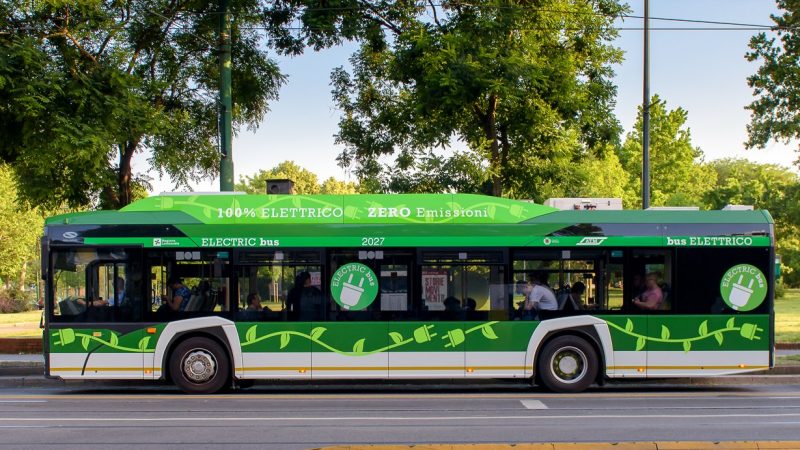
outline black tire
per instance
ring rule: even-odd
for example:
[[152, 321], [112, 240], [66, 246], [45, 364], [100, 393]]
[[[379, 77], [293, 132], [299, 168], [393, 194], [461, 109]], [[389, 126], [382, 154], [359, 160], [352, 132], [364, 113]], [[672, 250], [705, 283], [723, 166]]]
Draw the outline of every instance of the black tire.
[[214, 340], [203, 337], [191, 337], [177, 345], [170, 357], [169, 366], [171, 378], [177, 387], [189, 394], [213, 394], [225, 387], [230, 377], [230, 365], [228, 357], [223, 347]]
[[596, 380], [599, 368], [598, 356], [593, 346], [584, 339], [571, 335], [565, 335], [553, 339], [546, 343], [539, 355], [537, 361], [537, 366], [539, 378], [543, 385], [551, 391], [568, 393], [581, 392], [587, 388]]

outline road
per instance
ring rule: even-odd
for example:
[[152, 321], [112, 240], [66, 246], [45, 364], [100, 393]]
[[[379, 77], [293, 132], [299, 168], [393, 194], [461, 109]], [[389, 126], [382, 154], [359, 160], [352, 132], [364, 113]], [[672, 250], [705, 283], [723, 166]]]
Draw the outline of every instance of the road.
[[578, 395], [550, 394], [516, 385], [475, 387], [426, 385], [400, 386], [292, 386], [260, 387], [209, 397], [190, 397], [166, 387], [132, 387], [123, 391], [117, 387], [0, 390], [0, 448], [175, 448], [189, 446], [196, 448], [259, 448], [296, 449], [348, 444], [390, 443], [396, 444], [449, 443], [592, 442], [675, 440], [800, 440], [800, 386], [674, 387], [639, 385], [596, 388]]

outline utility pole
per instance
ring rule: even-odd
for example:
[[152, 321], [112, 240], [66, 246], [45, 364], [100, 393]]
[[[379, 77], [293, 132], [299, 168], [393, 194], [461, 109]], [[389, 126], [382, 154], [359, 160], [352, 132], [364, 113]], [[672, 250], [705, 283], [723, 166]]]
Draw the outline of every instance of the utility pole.
[[234, 188], [234, 172], [232, 150], [232, 109], [231, 74], [232, 70], [231, 51], [231, 22], [229, 0], [219, 0], [219, 63], [220, 67], [219, 92], [220, 98], [219, 111], [220, 169], [220, 192], [232, 192]]
[[644, 32], [643, 83], [643, 112], [642, 116], [643, 120], [642, 141], [643, 155], [642, 178], [642, 209], [648, 209], [650, 205], [650, 171], [649, 154], [650, 132], [650, 92], [649, 53], [649, 0], [644, 0]]

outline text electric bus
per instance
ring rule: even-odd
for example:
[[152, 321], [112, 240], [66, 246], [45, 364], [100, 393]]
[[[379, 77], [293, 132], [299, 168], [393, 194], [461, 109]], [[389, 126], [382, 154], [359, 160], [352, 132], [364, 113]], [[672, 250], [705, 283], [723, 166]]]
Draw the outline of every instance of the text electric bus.
[[42, 262], [47, 294], [44, 345], [47, 376], [68, 379], [169, 379], [187, 393], [212, 393], [233, 384], [247, 385], [258, 379], [529, 379], [554, 391], [575, 392], [610, 378], [694, 377], [764, 370], [773, 365], [774, 236], [772, 219], [766, 211], [562, 211], [532, 203], [473, 195], [213, 195], [171, 194], [142, 199], [118, 211], [101, 211], [60, 215], [46, 221]]

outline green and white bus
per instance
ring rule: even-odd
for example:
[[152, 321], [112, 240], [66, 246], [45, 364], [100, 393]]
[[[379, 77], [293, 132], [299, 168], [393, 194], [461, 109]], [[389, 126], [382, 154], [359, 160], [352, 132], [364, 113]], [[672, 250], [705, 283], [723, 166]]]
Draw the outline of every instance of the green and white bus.
[[[773, 306], [775, 271], [773, 221], [766, 211], [564, 211], [532, 203], [475, 195], [253, 195], [229, 194], [168, 194], [143, 199], [120, 210], [65, 214], [46, 220], [42, 265], [47, 287], [44, 344], [47, 376], [65, 379], [169, 380], [188, 393], [213, 393], [227, 386], [253, 384], [253, 380], [392, 379], [524, 379], [561, 392], [576, 392], [607, 379], [713, 376], [768, 369], [773, 366]], [[536, 303], [536, 296], [556, 301]]]

